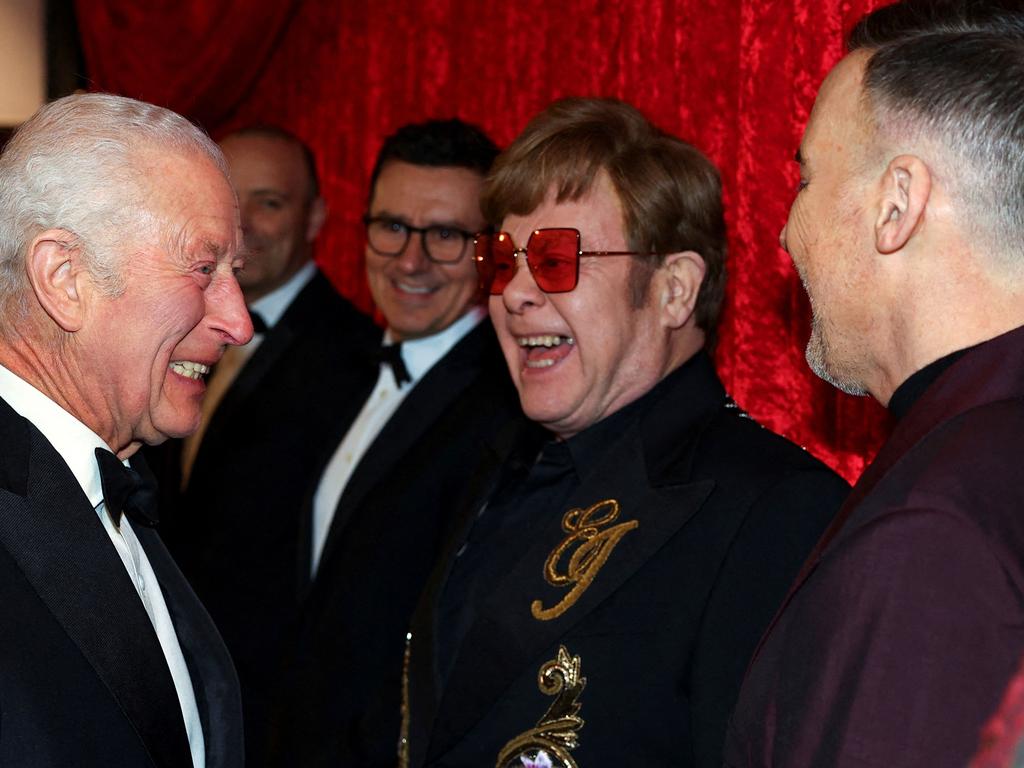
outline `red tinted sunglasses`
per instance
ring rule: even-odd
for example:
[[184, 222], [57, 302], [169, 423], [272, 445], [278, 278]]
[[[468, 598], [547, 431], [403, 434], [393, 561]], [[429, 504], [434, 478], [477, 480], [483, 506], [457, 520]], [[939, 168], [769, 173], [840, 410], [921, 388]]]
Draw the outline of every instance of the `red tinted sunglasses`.
[[640, 255], [632, 251], [582, 251], [580, 231], [573, 228], [547, 228], [533, 230], [524, 248], [516, 248], [511, 236], [506, 232], [478, 234], [474, 240], [475, 248], [474, 257], [482, 287], [492, 295], [501, 295], [516, 273], [516, 256], [522, 253], [538, 287], [546, 293], [560, 293], [572, 291], [578, 282], [580, 256], [601, 256]]

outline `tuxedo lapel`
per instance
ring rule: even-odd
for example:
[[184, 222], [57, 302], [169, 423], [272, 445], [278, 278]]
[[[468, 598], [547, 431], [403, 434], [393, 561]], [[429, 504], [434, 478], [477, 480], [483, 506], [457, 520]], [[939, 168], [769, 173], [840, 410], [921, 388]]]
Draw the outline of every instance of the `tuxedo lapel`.
[[[714, 487], [711, 481], [654, 486], [648, 476], [639, 428], [635, 423], [604, 455], [566, 505], [566, 509], [587, 509], [608, 499], [617, 501], [620, 515], [607, 526], [627, 526], [603, 565], [574, 601], [567, 599], [567, 590], [550, 587], [537, 567], [563, 540], [537, 540], [484, 605], [463, 642], [439, 706], [439, 721], [446, 726], [434, 733], [429, 755], [440, 756], [478, 722], [513, 681], [528, 672], [535, 673], [551, 647], [613, 594], [665, 544], [699, 509]], [[534, 601], [551, 618], [542, 621], [535, 617]], [[561, 561], [563, 570], [569, 554]]]
[[224, 768], [228, 766], [241, 766], [244, 742], [241, 726], [241, 703], [237, 679], [231, 659], [212, 620], [190, 587], [154, 530], [139, 528], [136, 533], [157, 576], [191, 677], [204, 735], [208, 768]]
[[[11, 470], [16, 458], [4, 459], [10, 488], [24, 488], [25, 494], [0, 489], [0, 539], [40, 597], [109, 690], [140, 737], [155, 766], [169, 768], [192, 766], [189, 746], [174, 685], [152, 624], [117, 554], [86, 497], [63, 460], [37, 430], [22, 419], [26, 427], [24, 441], [6, 444], [4, 453], [12, 457], [29, 456], [25, 466]], [[6, 404], [0, 404], [0, 421], [21, 420]], [[12, 473], [20, 470], [26, 473], [22, 479]]]
[[[481, 447], [480, 463], [469, 478], [466, 491], [457, 506], [458, 512], [446, 544], [425, 587], [411, 622], [411, 631], [416, 640], [412, 647], [418, 661], [409, 665], [410, 678], [406, 682], [406, 690], [410, 700], [410, 710], [423, 714], [410, 721], [409, 727], [419, 729], [410, 735], [409, 742], [417, 753], [426, 749], [441, 693], [435, 663], [437, 655], [435, 618], [439, 601], [455, 560], [455, 552], [462, 545], [480, 510], [501, 483], [503, 470], [513, 473], [523, 471], [538, 452], [548, 433], [530, 422], [523, 421], [510, 424]], [[419, 764], [422, 759], [416, 759], [411, 764]]]
[[335, 512], [320, 562], [325, 563], [333, 552], [354, 511], [359, 508], [368, 493], [381, 482], [395, 472], [396, 466], [418, 440], [426, 433], [439, 417], [472, 383], [483, 367], [488, 344], [494, 345], [493, 333], [488, 324], [481, 323], [431, 368], [406, 397], [373, 442], [358, 464], [343, 493]]

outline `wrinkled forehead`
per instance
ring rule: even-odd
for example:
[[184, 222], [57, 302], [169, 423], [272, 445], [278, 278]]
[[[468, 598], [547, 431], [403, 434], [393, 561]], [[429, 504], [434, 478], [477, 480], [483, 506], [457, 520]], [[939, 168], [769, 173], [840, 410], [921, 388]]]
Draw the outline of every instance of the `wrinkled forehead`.
[[140, 221], [146, 224], [150, 236], [161, 238], [180, 247], [196, 248], [226, 256], [237, 250], [240, 225], [237, 198], [225, 174], [208, 158], [198, 153], [176, 154], [163, 153], [140, 157], [137, 169], [144, 178], [143, 191], [136, 203]]

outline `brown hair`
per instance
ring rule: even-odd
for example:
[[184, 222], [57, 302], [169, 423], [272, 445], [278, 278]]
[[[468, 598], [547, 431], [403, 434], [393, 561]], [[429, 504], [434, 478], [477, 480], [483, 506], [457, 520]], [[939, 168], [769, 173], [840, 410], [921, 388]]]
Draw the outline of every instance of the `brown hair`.
[[568, 98], [554, 102], [533, 119], [496, 162], [484, 188], [481, 207], [487, 220], [497, 227], [508, 214], [525, 215], [536, 209], [554, 186], [557, 202], [577, 200], [589, 191], [600, 171], [607, 173], [622, 206], [625, 232], [630, 250], [659, 255], [636, 257], [630, 275], [630, 295], [633, 306], [643, 306], [651, 276], [667, 254], [690, 250], [700, 253], [707, 268], [695, 307], [696, 323], [706, 334], [708, 348], [713, 346], [716, 326], [724, 294], [726, 242], [719, 176], [714, 166], [694, 147], [657, 129], [636, 108], [616, 99]]

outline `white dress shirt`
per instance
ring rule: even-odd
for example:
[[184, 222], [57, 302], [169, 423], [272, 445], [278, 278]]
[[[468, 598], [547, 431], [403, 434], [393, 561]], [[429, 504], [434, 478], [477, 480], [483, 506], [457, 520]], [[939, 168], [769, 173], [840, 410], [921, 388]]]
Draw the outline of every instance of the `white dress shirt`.
[[173, 680], [180, 706], [195, 768], [205, 768], [205, 743], [191, 678], [156, 575], [127, 518], [122, 518], [119, 530], [105, 510], [99, 470], [94, 451], [98, 447], [111, 450], [99, 436], [41, 392], [0, 364], [0, 395], [14, 411], [32, 423], [63, 458], [96, 512], [98, 519], [118, 554], [134, 586], [154, 628]]
[[[313, 501], [313, 517], [311, 573], [315, 576], [335, 511], [347, 484], [363, 456], [416, 383], [487, 315], [483, 307], [474, 307], [445, 330], [428, 337], [402, 342], [401, 355], [412, 380], [397, 388], [391, 366], [382, 363], [376, 386], [329, 462], [319, 482]], [[392, 342], [391, 333], [385, 332], [384, 340], [387, 345]]]

